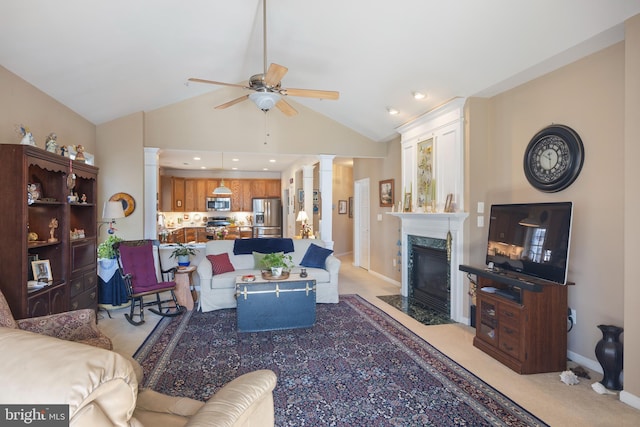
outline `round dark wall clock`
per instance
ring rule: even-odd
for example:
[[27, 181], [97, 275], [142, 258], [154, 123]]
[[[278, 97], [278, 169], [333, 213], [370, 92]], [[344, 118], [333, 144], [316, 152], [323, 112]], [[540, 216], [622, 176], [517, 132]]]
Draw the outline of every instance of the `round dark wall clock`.
[[560, 125], [551, 125], [538, 132], [530, 141], [525, 151], [524, 160], [524, 169], [525, 175], [531, 185], [543, 192], [557, 192], [566, 188], [576, 180], [582, 168], [584, 160], [584, 146], [578, 134], [568, 126]]

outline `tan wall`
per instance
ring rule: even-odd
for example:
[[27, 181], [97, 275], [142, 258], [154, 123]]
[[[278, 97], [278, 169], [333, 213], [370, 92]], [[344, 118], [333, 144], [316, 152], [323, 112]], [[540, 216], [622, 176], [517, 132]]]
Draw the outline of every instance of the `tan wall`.
[[[637, 220], [637, 214], [640, 210], [640, 193], [637, 186], [640, 181], [640, 169], [637, 165], [640, 154], [640, 43], [640, 14], [625, 23], [625, 98], [624, 179], [624, 238], [624, 345], [624, 374], [625, 378], [624, 389], [635, 396], [636, 408], [640, 397], [640, 338], [640, 311], [637, 306], [640, 299], [640, 286], [638, 286], [637, 255], [639, 251], [637, 242], [640, 241], [640, 224]], [[623, 393], [620, 398], [624, 400], [628, 397]]]
[[[128, 193], [134, 198], [136, 205], [134, 212], [128, 217], [117, 220], [117, 235], [127, 240], [132, 239], [142, 239], [144, 235], [144, 158], [143, 135], [144, 113], [136, 113], [98, 126], [97, 130], [98, 150], [97, 155], [102, 177], [99, 181], [100, 206], [114, 194], [121, 192]], [[103, 227], [99, 241], [104, 240], [106, 227]]]
[[145, 122], [145, 146], [151, 147], [168, 148], [222, 150], [237, 152], [305, 154], [333, 154], [341, 156], [364, 156], [381, 157], [385, 155], [385, 145], [371, 140], [345, 127], [334, 121], [303, 106], [290, 99], [287, 100], [300, 112], [296, 117], [287, 117], [279, 111], [262, 112], [250, 101], [246, 101], [224, 110], [214, 110], [213, 106], [237, 97], [237, 92], [226, 89], [222, 89], [146, 113]]
[[[348, 217], [348, 209], [349, 197], [353, 197], [353, 190], [354, 186], [353, 177], [353, 167], [342, 165], [334, 165], [333, 172], [333, 202], [332, 221], [333, 225], [332, 230], [332, 235], [334, 243], [334, 253], [338, 255], [350, 253], [353, 251], [353, 218]], [[347, 200], [347, 214], [341, 214], [338, 213], [340, 200]]]
[[[401, 195], [401, 153], [400, 136], [387, 143], [387, 156], [383, 159], [354, 159], [353, 181], [369, 178], [370, 186], [370, 270], [398, 282], [401, 282], [400, 258], [397, 254], [399, 249], [396, 243], [400, 238], [400, 222], [398, 218], [384, 214], [392, 209], [379, 206], [379, 181], [393, 178], [395, 185], [394, 192], [396, 205]], [[392, 263], [394, 258], [398, 262], [395, 268]], [[378, 221], [378, 214], [381, 214], [382, 221]]]
[[[595, 361], [594, 348], [601, 335], [596, 326], [601, 323], [624, 325], [624, 282], [622, 249], [624, 240], [624, 62], [624, 44], [620, 43], [488, 100], [470, 100], [468, 107], [469, 130], [468, 152], [470, 156], [469, 176], [471, 212], [476, 212], [476, 201], [484, 201], [488, 207], [493, 203], [571, 201], [575, 204], [570, 259], [569, 278], [577, 284], [569, 288], [569, 306], [577, 310], [577, 323], [568, 335], [568, 350]], [[553, 123], [569, 125], [581, 136], [585, 147], [585, 161], [581, 174], [572, 186], [558, 193], [541, 193], [527, 183], [522, 167], [524, 151], [532, 136], [542, 128]], [[472, 259], [479, 262], [478, 253], [483, 253], [488, 230], [475, 227], [475, 214], [471, 214], [469, 252]]]
[[1, 66], [0, 67], [0, 143], [19, 143], [21, 138], [15, 131], [16, 126], [21, 124], [28, 127], [35, 139], [37, 146], [41, 148], [45, 148], [45, 139], [51, 132], [56, 133], [58, 145], [83, 145], [88, 153], [95, 153], [96, 143], [96, 126], [70, 109]]

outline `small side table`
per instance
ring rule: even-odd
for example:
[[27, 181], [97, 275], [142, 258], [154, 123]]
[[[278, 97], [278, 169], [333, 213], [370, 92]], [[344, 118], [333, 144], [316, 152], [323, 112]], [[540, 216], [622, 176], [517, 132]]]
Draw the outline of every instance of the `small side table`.
[[179, 304], [183, 306], [190, 311], [194, 309], [194, 303], [191, 292], [191, 279], [192, 273], [197, 270], [195, 266], [189, 266], [185, 267], [179, 267], [176, 271], [175, 275], [176, 289], [175, 293]]

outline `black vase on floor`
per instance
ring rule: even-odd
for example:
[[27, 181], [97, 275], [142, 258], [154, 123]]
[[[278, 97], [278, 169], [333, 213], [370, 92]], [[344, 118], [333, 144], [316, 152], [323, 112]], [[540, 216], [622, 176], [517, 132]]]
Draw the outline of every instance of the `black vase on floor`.
[[604, 376], [600, 383], [604, 385], [607, 389], [614, 390], [622, 390], [622, 384], [619, 379], [623, 368], [623, 345], [619, 340], [619, 335], [623, 332], [623, 328], [611, 325], [597, 325], [603, 334], [603, 338], [598, 342], [595, 348], [595, 352], [598, 362], [602, 365]]

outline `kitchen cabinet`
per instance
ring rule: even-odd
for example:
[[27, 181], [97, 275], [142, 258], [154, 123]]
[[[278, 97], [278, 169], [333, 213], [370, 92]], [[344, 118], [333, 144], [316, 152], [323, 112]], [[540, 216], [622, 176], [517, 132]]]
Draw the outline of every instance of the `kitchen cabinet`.
[[177, 177], [172, 177], [171, 181], [172, 185], [172, 211], [184, 212], [185, 186], [185, 178]]
[[[171, 210], [178, 212], [206, 212], [206, 197], [212, 197], [214, 189], [220, 185], [221, 180], [216, 179], [171, 177]], [[281, 197], [281, 181], [277, 179], [233, 179], [225, 181], [225, 185], [232, 190], [231, 199], [231, 210], [235, 212], [252, 212], [252, 198]]]

